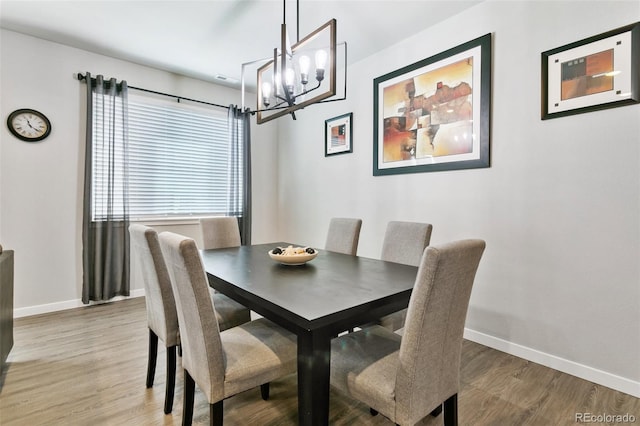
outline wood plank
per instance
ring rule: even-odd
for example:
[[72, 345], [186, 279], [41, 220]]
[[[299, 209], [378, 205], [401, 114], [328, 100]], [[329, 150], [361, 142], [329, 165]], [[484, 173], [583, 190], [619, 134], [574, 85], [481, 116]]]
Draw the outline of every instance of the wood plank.
[[[155, 382], [152, 389], [145, 389], [147, 338], [146, 315], [143, 297], [15, 320], [15, 345], [9, 357], [7, 370], [1, 378], [4, 382], [0, 397], [0, 424], [4, 426], [43, 425], [177, 425], [181, 423], [182, 405], [182, 369], [178, 367], [177, 372], [174, 411], [169, 415], [163, 415], [165, 376], [165, 351], [159, 350]], [[630, 396], [466, 340], [463, 345], [459, 417], [460, 425], [520, 425], [539, 426], [580, 424], [575, 422], [575, 412], [616, 415], [632, 414], [640, 424], [640, 400]], [[297, 425], [297, 376], [292, 375], [271, 384], [271, 399], [263, 402], [258, 388], [247, 391], [225, 401], [225, 425], [257, 425], [276, 426]], [[332, 390], [330, 397], [330, 425], [393, 425], [389, 420], [380, 415], [372, 417], [367, 406]], [[208, 425], [209, 410], [203, 394], [197, 389], [195, 398], [194, 425]], [[436, 418], [426, 418], [421, 425], [442, 425], [442, 415]]]

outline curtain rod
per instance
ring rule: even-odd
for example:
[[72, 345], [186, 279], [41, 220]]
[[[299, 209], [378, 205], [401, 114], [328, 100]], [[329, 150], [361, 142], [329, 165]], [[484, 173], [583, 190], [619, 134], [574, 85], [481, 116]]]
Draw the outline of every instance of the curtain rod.
[[[151, 90], [137, 87], [133, 86], [127, 86], [128, 88], [149, 93], [175, 98], [180, 102], [180, 100], [184, 100], [192, 102], [204, 104], [217, 107], [226, 109], [228, 110], [230, 106], [226, 106], [218, 104], [189, 98], [165, 93]], [[86, 76], [78, 72], [77, 77], [79, 81], [86, 80]]]

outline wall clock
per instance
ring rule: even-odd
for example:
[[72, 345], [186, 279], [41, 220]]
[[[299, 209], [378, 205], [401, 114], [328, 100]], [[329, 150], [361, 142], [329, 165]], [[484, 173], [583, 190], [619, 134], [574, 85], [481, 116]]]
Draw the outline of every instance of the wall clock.
[[32, 109], [19, 109], [12, 112], [7, 119], [7, 125], [11, 133], [18, 138], [24, 141], [31, 142], [36, 142], [44, 139], [51, 133], [51, 124], [49, 120], [44, 114]]

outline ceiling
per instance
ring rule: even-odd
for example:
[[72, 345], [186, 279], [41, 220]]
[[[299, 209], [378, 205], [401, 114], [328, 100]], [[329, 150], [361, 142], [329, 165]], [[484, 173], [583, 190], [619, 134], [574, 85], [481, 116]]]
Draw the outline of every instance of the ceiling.
[[[286, 20], [291, 37], [295, 39], [296, 0], [259, 0], [159, 1], [142, 0], [132, 1], [60, 1], [0, 0], [0, 27], [112, 57], [208, 81], [239, 86], [242, 64], [272, 55], [273, 48], [278, 46], [284, 6], [286, 5]], [[481, 2], [482, 1], [444, 0], [299, 0], [300, 39], [333, 17], [337, 19], [338, 42], [348, 42], [348, 63], [353, 63]]]

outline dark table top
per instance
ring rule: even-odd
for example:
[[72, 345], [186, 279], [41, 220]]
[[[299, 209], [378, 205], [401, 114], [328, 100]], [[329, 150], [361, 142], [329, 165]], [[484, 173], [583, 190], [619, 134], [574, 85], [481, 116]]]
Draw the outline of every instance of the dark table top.
[[[211, 285], [226, 294], [266, 317], [279, 316], [296, 325], [308, 330], [343, 321], [363, 321], [379, 317], [381, 313], [389, 313], [407, 306], [418, 268], [395, 263], [319, 250], [316, 258], [304, 265], [296, 266], [278, 264], [268, 256], [268, 251], [277, 246], [297, 245], [284, 242], [275, 243], [202, 251], [203, 262]], [[348, 323], [349, 328], [357, 324]]]

